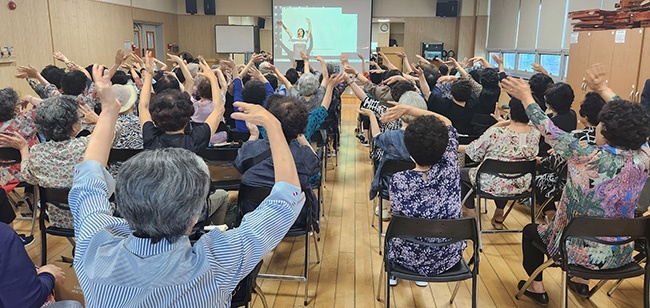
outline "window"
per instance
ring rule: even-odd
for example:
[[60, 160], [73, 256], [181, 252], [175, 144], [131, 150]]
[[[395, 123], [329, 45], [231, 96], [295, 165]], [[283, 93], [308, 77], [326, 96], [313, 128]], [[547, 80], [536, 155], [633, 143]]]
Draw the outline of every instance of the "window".
[[567, 80], [566, 79], [568, 70], [569, 57], [567, 54], [564, 58], [564, 63], [565, 67], [564, 65], [563, 79]]
[[520, 53], [518, 59], [518, 66], [517, 66], [519, 71], [533, 72], [533, 70], [531, 64], [535, 63], [536, 54], [532, 53]]
[[488, 52], [487, 59], [490, 64], [494, 67], [498, 67], [498, 64], [493, 60], [492, 55], [495, 54], [500, 54], [497, 52]]
[[555, 76], [560, 76], [561, 62], [561, 56], [556, 54], [541, 54], [540, 57], [540, 65], [541, 65], [547, 70], [550, 75]]
[[502, 55], [504, 63], [504, 68], [507, 70], [514, 70], [515, 68], [515, 53], [503, 53]]

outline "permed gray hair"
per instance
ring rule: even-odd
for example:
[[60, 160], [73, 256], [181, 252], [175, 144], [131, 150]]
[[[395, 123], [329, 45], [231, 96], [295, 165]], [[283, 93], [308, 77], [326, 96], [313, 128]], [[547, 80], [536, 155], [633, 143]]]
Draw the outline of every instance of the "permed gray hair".
[[12, 119], [16, 114], [16, 108], [18, 100], [18, 96], [16, 92], [11, 88], [5, 88], [0, 90], [0, 122], [4, 122]]
[[[419, 94], [413, 91], [407, 91], [401, 96], [399, 100], [399, 104], [410, 106], [420, 109], [427, 110], [427, 105], [423, 97]], [[411, 123], [414, 117], [409, 115], [405, 115], [400, 118], [404, 123], [409, 124]]]
[[303, 73], [300, 77], [297, 83], [299, 93], [303, 96], [311, 96], [319, 89], [320, 85], [319, 79], [313, 74], [309, 73]]
[[339, 74], [340, 72], [340, 67], [338, 63], [334, 62], [327, 62], [326, 65], [328, 73], [331, 76], [335, 74]]
[[72, 136], [74, 125], [80, 122], [78, 106], [75, 96], [63, 95], [57, 97], [53, 97], [43, 100], [36, 111], [35, 125], [37, 129], [47, 140], [58, 141], [62, 141], [69, 140]]
[[165, 148], [139, 153], [123, 164], [117, 176], [115, 197], [118, 211], [128, 223], [136, 236], [148, 238], [154, 244], [166, 238], [172, 244], [183, 236], [207, 205], [207, 201], [210, 185], [210, 177], [207, 165], [200, 157], [186, 149], [176, 148]]

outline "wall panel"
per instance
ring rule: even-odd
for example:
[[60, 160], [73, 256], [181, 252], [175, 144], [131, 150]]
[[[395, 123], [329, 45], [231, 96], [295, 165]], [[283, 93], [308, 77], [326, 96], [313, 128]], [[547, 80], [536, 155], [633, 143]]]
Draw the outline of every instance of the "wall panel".
[[458, 30], [457, 23], [457, 18], [431, 17], [410, 17], [405, 19], [405, 26], [404, 33], [409, 35], [404, 35], [404, 42], [405, 52], [410, 56], [421, 53], [421, 42], [441, 41], [445, 43], [444, 48], [448, 50], [452, 49], [457, 51]]
[[167, 44], [179, 43], [179, 31], [178, 16], [175, 14], [165, 13], [142, 9], [134, 8], [132, 12], [133, 14], [133, 20], [136, 21], [148, 22], [158, 24], [162, 24], [163, 36], [163, 47], [166, 53]]

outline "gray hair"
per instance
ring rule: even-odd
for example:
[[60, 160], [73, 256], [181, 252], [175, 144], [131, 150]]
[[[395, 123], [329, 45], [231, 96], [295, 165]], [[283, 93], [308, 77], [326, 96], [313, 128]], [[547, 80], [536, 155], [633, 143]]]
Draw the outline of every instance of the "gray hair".
[[43, 100], [36, 111], [35, 125], [37, 129], [47, 140], [58, 141], [64, 141], [70, 139], [73, 131], [74, 125], [80, 122], [78, 104], [75, 96], [63, 95], [57, 97], [53, 97]]
[[329, 76], [340, 73], [340, 67], [338, 63], [332, 62], [327, 62], [326, 65]]
[[18, 100], [18, 96], [16, 92], [11, 88], [5, 88], [0, 90], [0, 122], [11, 120], [15, 116], [16, 112], [16, 108]]
[[297, 83], [297, 87], [300, 95], [305, 96], [311, 96], [319, 89], [320, 85], [319, 79], [313, 74], [309, 73], [303, 73], [300, 77]]
[[267, 61], [263, 61], [265, 62], [260, 63], [259, 68], [260, 71], [263, 75], [270, 74], [274, 73], [273, 70], [272, 70], [268, 68], [272, 65]]
[[190, 73], [193, 78], [197, 76], [199, 71], [199, 65], [196, 63], [188, 63], [187, 65], [187, 69], [188, 69]]
[[[401, 96], [399, 100], [399, 104], [410, 106], [420, 109], [427, 110], [427, 105], [423, 97], [419, 94], [413, 91], [407, 91]], [[405, 115], [400, 118], [405, 124], [410, 124], [413, 119], [413, 117], [409, 115]]]
[[124, 163], [117, 174], [115, 197], [118, 211], [128, 223], [136, 236], [150, 238], [153, 245], [165, 238], [172, 244], [181, 238], [206, 206], [210, 185], [210, 177], [208, 168], [205, 162], [194, 153], [182, 148], [164, 148], [139, 153]]

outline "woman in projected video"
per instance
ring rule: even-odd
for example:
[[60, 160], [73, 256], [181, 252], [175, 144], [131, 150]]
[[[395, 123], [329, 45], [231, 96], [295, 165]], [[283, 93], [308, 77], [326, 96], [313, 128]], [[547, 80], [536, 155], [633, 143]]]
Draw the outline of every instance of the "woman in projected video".
[[[300, 53], [303, 52], [307, 55], [309, 55], [313, 47], [312, 27], [310, 18], [306, 18], [308, 29], [306, 33], [302, 27], [297, 30], [297, 36], [298, 37], [294, 38], [291, 32], [284, 24], [281, 20], [277, 22], [285, 31], [289, 36], [290, 39], [293, 43], [293, 51], [288, 48], [282, 41], [283, 40], [278, 40], [280, 46], [289, 56], [293, 55], [293, 59], [297, 62], [302, 62]], [[309, 46], [307, 49], [307, 44], [309, 41]]]

